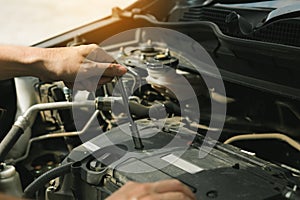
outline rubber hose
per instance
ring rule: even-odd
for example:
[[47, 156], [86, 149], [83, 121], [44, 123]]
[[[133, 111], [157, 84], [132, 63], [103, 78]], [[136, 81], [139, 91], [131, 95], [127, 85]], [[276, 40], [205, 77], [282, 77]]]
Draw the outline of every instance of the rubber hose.
[[55, 178], [66, 174], [71, 172], [71, 167], [73, 163], [67, 163], [67, 164], [59, 166], [53, 169], [48, 171], [40, 176], [36, 179], [30, 184], [25, 188], [23, 197], [26, 198], [33, 198], [34, 194], [46, 184], [50, 181]]
[[162, 107], [163, 106], [165, 107], [167, 113], [172, 114], [180, 115], [180, 107], [174, 103], [172, 102], [163, 102], [163, 105], [161, 104], [155, 104], [151, 107], [152, 106], [146, 106], [130, 100], [129, 105], [131, 113], [135, 115], [138, 118], [142, 118], [149, 117], [149, 113], [150, 109], [154, 109], [156, 108], [158, 109]]

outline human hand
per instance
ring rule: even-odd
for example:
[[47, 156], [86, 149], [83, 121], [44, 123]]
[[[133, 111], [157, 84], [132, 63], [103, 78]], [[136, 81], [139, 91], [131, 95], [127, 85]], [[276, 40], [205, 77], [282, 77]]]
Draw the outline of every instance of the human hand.
[[105, 200], [196, 200], [196, 198], [189, 188], [176, 179], [172, 179], [170, 180], [166, 180], [150, 183], [146, 183], [128, 182], [122, 187]]
[[16, 197], [4, 194], [5, 193], [0, 193], [0, 199], [3, 200], [26, 200], [24, 199], [23, 199]]
[[44, 49], [44, 55], [41, 64], [42, 69], [44, 69], [40, 75], [40, 79], [46, 81], [50, 81], [63, 80], [68, 87], [73, 87], [73, 83], [76, 89], [86, 89], [92, 91], [94, 91], [98, 85], [104, 84], [112, 80], [114, 76], [120, 76], [127, 72], [126, 68], [118, 64], [113, 64], [114, 59], [110, 56], [96, 44], [89, 45], [85, 45], [74, 47], [70, 47], [52, 48]]

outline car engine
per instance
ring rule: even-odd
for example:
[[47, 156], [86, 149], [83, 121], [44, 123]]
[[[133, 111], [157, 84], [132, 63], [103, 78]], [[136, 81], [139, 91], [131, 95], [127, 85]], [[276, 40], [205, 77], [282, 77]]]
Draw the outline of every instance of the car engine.
[[[235, 3], [199, 1], [153, 1], [141, 0], [124, 10], [114, 8], [111, 16], [88, 25], [42, 42], [35, 46], [50, 47], [73, 46], [96, 42], [114, 61], [127, 67], [128, 71], [124, 76], [115, 78], [109, 83], [97, 88], [92, 92], [76, 90], [76, 81], [72, 90], [61, 82], [48, 83], [36, 81], [33, 86], [36, 102], [14, 121], [7, 117], [1, 132], [4, 136], [0, 146], [1, 167], [0, 172], [0, 191], [20, 197], [51, 200], [70, 199], [105, 199], [128, 181], [147, 182], [176, 178], [189, 187], [199, 199], [252, 199], [299, 199], [300, 174], [299, 97], [299, 87], [296, 67], [299, 62], [299, 20], [295, 13], [278, 13], [278, 8], [256, 7], [251, 4], [247, 7]], [[3, 83], [4, 88], [13, 87], [11, 80]], [[9, 109], [15, 110], [15, 100], [9, 103]], [[291, 29], [295, 35], [286, 36]], [[9, 93], [12, 100], [17, 97]]]

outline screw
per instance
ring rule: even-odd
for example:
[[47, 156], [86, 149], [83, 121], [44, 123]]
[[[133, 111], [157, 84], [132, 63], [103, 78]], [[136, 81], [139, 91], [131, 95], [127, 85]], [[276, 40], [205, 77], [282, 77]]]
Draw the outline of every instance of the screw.
[[217, 198], [218, 196], [218, 192], [214, 190], [207, 192], [206, 196], [209, 198]]

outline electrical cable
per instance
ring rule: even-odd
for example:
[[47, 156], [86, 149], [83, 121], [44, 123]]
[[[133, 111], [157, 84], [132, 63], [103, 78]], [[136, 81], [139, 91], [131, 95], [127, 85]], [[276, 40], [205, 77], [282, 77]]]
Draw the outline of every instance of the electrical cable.
[[237, 141], [248, 140], [252, 140], [269, 139], [275, 139], [283, 141], [287, 143], [291, 146], [300, 151], [300, 143], [299, 143], [293, 139], [281, 133], [255, 133], [251, 134], [246, 134], [234, 136], [228, 139], [223, 143], [225, 144], [229, 144]]

